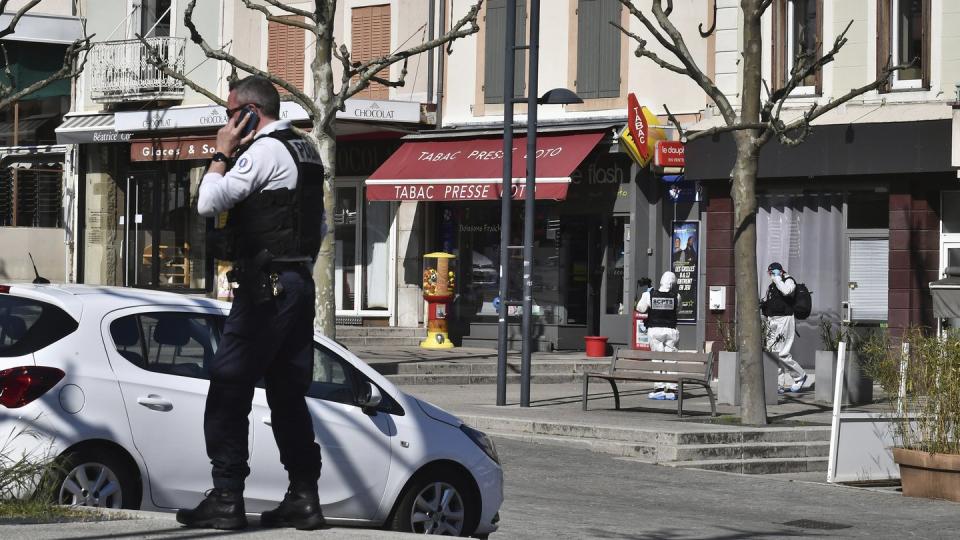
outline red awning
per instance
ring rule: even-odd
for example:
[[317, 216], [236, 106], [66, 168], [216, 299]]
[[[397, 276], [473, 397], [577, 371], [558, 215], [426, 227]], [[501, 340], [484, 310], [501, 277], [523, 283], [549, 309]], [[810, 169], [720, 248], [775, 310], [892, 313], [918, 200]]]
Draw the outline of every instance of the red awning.
[[[502, 191], [503, 159], [503, 139], [490, 137], [416, 141], [406, 142], [367, 179], [366, 200], [412, 200], [423, 201], [500, 200]], [[572, 172], [603, 137], [603, 132], [569, 134], [555, 133], [537, 134], [537, 174], [535, 195], [537, 199], [564, 200]], [[525, 185], [526, 136], [514, 137], [513, 152], [512, 199], [524, 199]]]

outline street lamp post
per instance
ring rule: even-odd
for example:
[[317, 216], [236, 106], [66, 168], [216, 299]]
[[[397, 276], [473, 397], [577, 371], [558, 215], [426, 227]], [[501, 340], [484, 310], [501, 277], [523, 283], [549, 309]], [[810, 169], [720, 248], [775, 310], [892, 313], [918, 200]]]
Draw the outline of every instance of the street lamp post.
[[526, 172], [524, 196], [523, 286], [521, 333], [521, 387], [520, 406], [529, 408], [532, 342], [532, 275], [535, 205], [537, 114], [537, 103], [552, 104], [583, 103], [574, 92], [561, 88], [550, 90], [538, 99], [539, 26], [540, 20], [540, 0], [531, 0], [530, 29], [530, 41], [528, 46], [515, 46], [515, 26], [516, 0], [508, 0], [506, 10], [506, 36], [504, 90], [504, 157], [501, 226], [500, 302], [498, 334], [497, 405], [506, 405], [506, 363], [508, 339], [507, 310], [509, 305], [516, 305], [515, 301], [508, 300], [508, 271], [510, 224], [510, 203], [512, 199], [513, 109], [514, 102], [523, 102], [524, 98], [514, 98], [515, 51], [526, 47], [529, 51], [528, 58], [527, 127]]

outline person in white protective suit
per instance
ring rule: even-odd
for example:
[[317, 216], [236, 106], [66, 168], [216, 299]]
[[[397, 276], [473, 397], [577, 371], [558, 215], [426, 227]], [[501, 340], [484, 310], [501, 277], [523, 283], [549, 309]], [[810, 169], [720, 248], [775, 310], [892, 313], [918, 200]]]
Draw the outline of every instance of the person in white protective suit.
[[[655, 290], [651, 289], [643, 293], [637, 305], [637, 311], [648, 314], [646, 322], [651, 350], [655, 351], [677, 351], [677, 345], [679, 338], [677, 327], [677, 315], [680, 305], [680, 296], [674, 289], [677, 279], [673, 272], [667, 271], [661, 277], [659, 288]], [[654, 391], [647, 396], [651, 399], [664, 400], [675, 400], [677, 385], [673, 383], [657, 383], [654, 387]]]
[[[761, 303], [761, 310], [767, 322], [766, 348], [776, 356], [780, 364], [779, 372], [780, 392], [797, 392], [801, 391], [807, 379], [806, 371], [792, 358], [791, 350], [796, 333], [794, 311], [796, 280], [785, 271], [780, 263], [774, 262], [769, 265], [767, 270], [770, 281], [765, 298]], [[787, 376], [792, 378], [787, 380]]]

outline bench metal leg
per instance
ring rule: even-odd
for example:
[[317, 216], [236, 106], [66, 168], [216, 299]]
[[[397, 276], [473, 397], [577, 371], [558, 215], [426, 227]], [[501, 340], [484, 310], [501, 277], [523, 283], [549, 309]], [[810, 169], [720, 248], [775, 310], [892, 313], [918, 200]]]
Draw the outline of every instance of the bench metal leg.
[[705, 384], [705, 388], [708, 394], [710, 401], [711, 409], [711, 413], [712, 417], [716, 417], [717, 415], [715, 399], [711, 386], [710, 386], [709, 382]]
[[583, 382], [582, 399], [582, 410], [586, 411], [588, 407], [588, 388], [590, 376], [585, 374]]
[[620, 398], [617, 386], [616, 381], [612, 379], [608, 379], [614, 395], [615, 403], [615, 409], [618, 410], [620, 409]]
[[678, 384], [678, 417], [682, 418], [683, 414], [683, 403], [684, 387], [684, 383], [681, 379]]

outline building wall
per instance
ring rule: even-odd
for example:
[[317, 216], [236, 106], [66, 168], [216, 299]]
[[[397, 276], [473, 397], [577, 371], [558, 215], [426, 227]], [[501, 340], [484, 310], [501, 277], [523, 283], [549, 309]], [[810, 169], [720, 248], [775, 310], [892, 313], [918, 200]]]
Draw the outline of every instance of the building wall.
[[889, 277], [890, 291], [888, 300], [889, 312], [889, 325], [892, 333], [898, 336], [907, 328], [913, 326], [933, 327], [935, 323], [932, 313], [932, 299], [928, 283], [939, 278], [940, 188], [929, 186], [929, 182], [915, 182], [927, 186], [911, 188], [905, 184], [890, 195], [890, 236]]
[[64, 229], [57, 228], [5, 227], [0, 230], [0, 238], [2, 238], [3, 249], [0, 255], [0, 279], [6, 282], [15, 281], [31, 281], [36, 276], [28, 254], [32, 255], [39, 274], [53, 282], [63, 282], [65, 278], [66, 245], [64, 241]]

